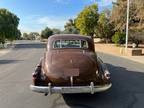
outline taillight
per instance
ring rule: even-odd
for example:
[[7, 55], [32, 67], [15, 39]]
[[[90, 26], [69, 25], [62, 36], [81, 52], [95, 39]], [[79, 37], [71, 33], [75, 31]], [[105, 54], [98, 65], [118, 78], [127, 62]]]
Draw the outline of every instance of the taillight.
[[36, 78], [36, 74], [34, 73], [32, 73], [33, 78]]
[[104, 74], [104, 76], [106, 79], [110, 79], [110, 74], [107, 69]]

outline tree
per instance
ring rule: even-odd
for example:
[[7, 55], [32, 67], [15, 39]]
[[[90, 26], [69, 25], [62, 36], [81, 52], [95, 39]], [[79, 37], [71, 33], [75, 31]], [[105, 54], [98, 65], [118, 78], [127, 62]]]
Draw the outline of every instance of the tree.
[[[130, 12], [129, 25], [129, 30], [132, 31], [138, 32], [139, 31], [143, 31], [144, 29], [144, 11], [143, 13], [144, 9], [144, 1], [142, 0], [131, 0], [130, 5], [130, 10], [129, 14]], [[117, 1], [113, 6], [111, 20], [111, 22], [114, 22], [115, 26], [115, 30], [123, 32], [121, 31], [125, 31], [126, 25], [126, 18], [127, 18], [126, 16], [127, 12], [126, 14], [127, 10], [126, 12], [127, 6], [127, 0], [117, 0]]]
[[32, 40], [38, 39], [40, 37], [39, 33], [35, 32], [30, 32], [28, 35], [29, 39]]
[[98, 25], [96, 29], [97, 33], [97, 36], [104, 39], [106, 42], [107, 43], [109, 41], [111, 41], [111, 39], [114, 33], [114, 27], [110, 22], [108, 18], [110, 17], [105, 15], [107, 14], [104, 12], [102, 12], [99, 17], [98, 21]]
[[41, 38], [47, 39], [49, 36], [53, 35], [53, 31], [49, 28], [47, 27], [43, 30], [42, 30], [41, 34]]
[[6, 9], [0, 9], [0, 41], [3, 45], [5, 43], [5, 39], [7, 39], [11, 41], [14, 41], [12, 40], [16, 39], [17, 36], [19, 31], [18, 29], [19, 19], [17, 16]]
[[112, 40], [116, 45], [120, 45], [125, 43], [125, 33], [121, 32], [123, 33], [119, 32], [117, 32], [113, 35]]
[[33, 40], [41, 38], [40, 37], [39, 33], [35, 32], [30, 32], [29, 34], [27, 33], [23, 33], [23, 39], [28, 40]]
[[75, 24], [75, 20], [71, 19], [69, 19], [67, 23], [66, 23], [64, 27], [66, 29], [62, 32], [65, 34], [79, 34], [79, 30], [77, 29]]
[[96, 27], [97, 27], [97, 23], [99, 15], [98, 12], [98, 8], [97, 4], [93, 4], [93, 5], [88, 6], [83, 9], [81, 13], [80, 11], [80, 13], [76, 19], [76, 26], [80, 31], [81, 34], [86, 35], [94, 36]]
[[[131, 0], [130, 2], [129, 19], [129, 41], [135, 42], [132, 40], [136, 40], [138, 41], [134, 43], [140, 43], [140, 41], [138, 40], [144, 39], [144, 34], [143, 36], [144, 30], [144, 0]], [[114, 3], [112, 11], [111, 22], [113, 22], [115, 26], [115, 30], [121, 32], [125, 32], [126, 28], [126, 20], [127, 16], [126, 18], [127, 12], [126, 14], [127, 10], [126, 12], [127, 6], [127, 0], [118, 0], [116, 1], [118, 2]], [[139, 35], [140, 34], [142, 35]], [[141, 39], [140, 38], [141, 36]]]
[[21, 38], [21, 31], [19, 30], [17, 30], [16, 37], [17, 40], [20, 40]]
[[54, 28], [52, 30], [54, 35], [55, 34], [60, 34], [61, 32], [61, 30], [56, 28]]
[[23, 33], [23, 39], [28, 40], [29, 40], [29, 36], [28, 33]]

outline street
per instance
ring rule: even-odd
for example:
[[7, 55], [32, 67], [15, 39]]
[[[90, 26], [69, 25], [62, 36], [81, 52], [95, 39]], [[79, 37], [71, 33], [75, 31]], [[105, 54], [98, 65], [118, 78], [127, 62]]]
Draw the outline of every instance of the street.
[[37, 63], [39, 63], [40, 58], [42, 57], [47, 46], [39, 42], [32, 42], [28, 41], [30, 42], [24, 42], [21, 44], [17, 44], [15, 48], [5, 55], [1, 56], [0, 57], [0, 108], [143, 108], [144, 106], [144, 101], [143, 103], [144, 97], [144, 64], [137, 63], [126, 59], [114, 56], [101, 53], [97, 53], [107, 65], [109, 70], [111, 74], [112, 85], [111, 89], [105, 92], [99, 93], [93, 94], [95, 95], [87, 94], [76, 94], [66, 95], [54, 94], [50, 96], [44, 96], [44, 94], [40, 94], [32, 92], [29, 88], [30, 83], [31, 85], [32, 73]]

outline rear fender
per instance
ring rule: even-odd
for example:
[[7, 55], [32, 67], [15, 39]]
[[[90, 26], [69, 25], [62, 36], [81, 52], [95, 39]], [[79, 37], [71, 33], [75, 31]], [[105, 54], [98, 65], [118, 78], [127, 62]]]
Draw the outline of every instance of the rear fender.
[[98, 65], [98, 70], [101, 77], [103, 77], [108, 80], [110, 79], [110, 72], [109, 72], [107, 67], [105, 63], [98, 57], [97, 59]]

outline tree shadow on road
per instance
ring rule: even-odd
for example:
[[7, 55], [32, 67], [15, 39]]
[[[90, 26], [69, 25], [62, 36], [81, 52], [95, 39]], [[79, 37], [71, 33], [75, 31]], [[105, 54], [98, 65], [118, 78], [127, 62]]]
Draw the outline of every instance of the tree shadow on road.
[[[107, 64], [108, 67], [111, 73], [112, 87], [107, 91], [99, 93], [93, 94], [95, 95], [87, 94], [75, 94], [63, 95], [63, 97], [67, 105], [72, 108], [132, 108], [135, 104], [137, 101], [137, 95], [142, 93], [144, 94], [143, 89], [144, 91], [144, 83], [143, 85], [144, 79], [144, 73], [140, 72], [127, 70], [126, 68], [120, 67], [115, 66], [110, 64]], [[142, 102], [141, 104], [143, 104]]]
[[23, 60], [0, 60], [0, 65], [3, 64], [9, 64], [19, 62]]
[[34, 43], [30, 44], [31, 43], [27, 44], [16, 44], [15, 49], [23, 49], [36, 48], [46, 48], [46, 44], [42, 43]]

